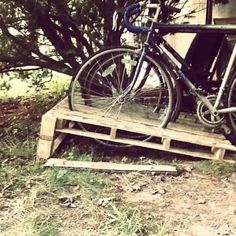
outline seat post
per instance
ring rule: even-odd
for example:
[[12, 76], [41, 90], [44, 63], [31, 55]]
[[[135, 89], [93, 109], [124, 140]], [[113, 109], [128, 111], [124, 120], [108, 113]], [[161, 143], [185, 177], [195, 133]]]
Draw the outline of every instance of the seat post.
[[213, 5], [213, 0], [207, 0], [206, 13], [206, 21], [205, 19], [206, 24], [212, 24], [212, 19]]

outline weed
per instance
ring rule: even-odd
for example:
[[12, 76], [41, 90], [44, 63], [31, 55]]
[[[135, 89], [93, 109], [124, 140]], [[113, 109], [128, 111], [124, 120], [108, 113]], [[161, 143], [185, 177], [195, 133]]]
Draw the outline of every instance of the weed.
[[32, 179], [36, 179], [42, 172], [43, 171], [40, 164], [34, 161], [31, 162], [26, 165], [22, 166], [21, 166], [14, 162], [15, 166], [11, 164], [9, 165], [1, 165], [0, 168], [0, 189], [6, 189], [11, 191], [15, 190], [19, 188], [24, 188], [28, 186], [26, 185], [31, 185]]
[[231, 173], [236, 172], [236, 164], [229, 163], [225, 162], [221, 162], [213, 161], [209, 160], [211, 161], [201, 161], [196, 163], [195, 166], [195, 170], [199, 173], [211, 175], [218, 176], [226, 175]]
[[31, 178], [41, 174], [42, 170], [40, 167], [40, 163], [35, 162], [36, 141], [30, 138], [25, 140], [26, 141], [21, 142], [17, 139], [13, 138], [11, 140], [7, 139], [0, 143], [0, 157], [1, 161], [0, 170], [0, 181], [2, 188], [8, 187], [6, 188], [13, 190], [19, 187], [25, 187], [28, 180]]
[[51, 169], [47, 171], [47, 183], [48, 187], [52, 190], [63, 190], [65, 187], [70, 186], [77, 186], [83, 189], [92, 194], [98, 194], [104, 187], [108, 185], [108, 181], [103, 174], [101, 174], [89, 171], [76, 171], [65, 169]]
[[38, 236], [54, 236], [58, 235], [58, 224], [57, 224], [50, 219], [50, 217], [37, 216], [32, 219], [31, 218], [31, 223], [34, 234]]
[[118, 206], [113, 205], [110, 213], [108, 213], [109, 219], [105, 225], [105, 227], [100, 227], [101, 235], [107, 235], [111, 236], [112, 235], [117, 236], [115, 235], [124, 236], [135, 236], [142, 235], [169, 236], [169, 231], [167, 221], [161, 222], [157, 222], [156, 220], [148, 218], [148, 221], [144, 210], [142, 211], [135, 207], [130, 205]]
[[127, 207], [120, 209], [115, 206], [112, 206], [112, 213], [108, 215], [110, 216], [110, 220], [109, 223], [108, 221], [104, 230], [105, 235], [114, 235], [131, 236], [138, 235], [142, 230], [143, 226], [140, 218], [138, 215], [139, 211], [135, 208]]
[[10, 158], [17, 157], [18, 157], [26, 159], [31, 159], [35, 156], [36, 148], [36, 141], [33, 139], [26, 139], [25, 141], [21, 142], [17, 139], [15, 138], [11, 139], [7, 139], [1, 142], [0, 147], [0, 159], [7, 158], [12, 157]]
[[168, 226], [167, 222], [166, 221], [160, 224], [155, 225], [156, 229], [155, 232], [155, 236], [165, 236], [169, 235], [168, 231], [169, 231], [167, 226]]
[[37, 104], [43, 107], [44, 105], [45, 107], [48, 103], [48, 100], [47, 95], [46, 95], [42, 93], [36, 93], [31, 97], [32, 101], [33, 101]]
[[49, 87], [50, 92], [54, 95], [53, 96], [59, 99], [63, 98], [65, 96], [68, 89], [69, 85], [67, 81], [63, 83], [60, 81], [61, 82], [56, 81], [54, 82], [52, 82]]
[[68, 152], [70, 153], [66, 152], [66, 153], [62, 155], [62, 159], [64, 157], [68, 160], [73, 160], [88, 161], [92, 161], [93, 159], [93, 154], [86, 153], [82, 153], [77, 149], [79, 148], [74, 148], [72, 147], [70, 151]]

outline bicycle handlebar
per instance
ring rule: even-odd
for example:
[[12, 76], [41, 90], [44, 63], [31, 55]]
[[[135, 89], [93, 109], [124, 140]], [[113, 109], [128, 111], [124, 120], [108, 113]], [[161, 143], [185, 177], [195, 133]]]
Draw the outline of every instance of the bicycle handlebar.
[[[135, 26], [129, 21], [130, 17], [138, 13], [141, 13], [142, 7], [146, 5], [147, 5], [148, 8], [156, 8], [157, 4], [147, 4], [144, 2], [140, 2], [138, 3], [132, 4], [126, 8], [126, 10], [124, 16], [124, 23], [126, 27], [128, 30], [129, 31], [133, 33], [144, 33], [149, 31], [149, 28], [142, 26]], [[164, 6], [160, 6], [162, 11], [166, 11], [170, 14], [176, 13], [180, 13], [181, 11], [181, 9], [172, 6], [162, 5]]]
[[141, 13], [141, 9], [142, 7], [140, 3], [134, 3], [136, 4], [131, 4], [131, 5], [127, 7], [124, 15], [124, 23], [126, 27], [128, 30], [129, 31], [133, 33], [143, 33], [148, 31], [149, 29], [146, 27], [142, 27], [134, 26], [132, 23], [131, 24], [129, 20], [131, 16], [137, 14], [137, 13]]

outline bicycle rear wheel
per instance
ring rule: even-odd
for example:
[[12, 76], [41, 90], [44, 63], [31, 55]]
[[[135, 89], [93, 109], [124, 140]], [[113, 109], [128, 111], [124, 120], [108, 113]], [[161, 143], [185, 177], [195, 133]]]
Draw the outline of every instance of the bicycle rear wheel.
[[[106, 117], [121, 121], [144, 122], [144, 123], [153, 124], [158, 127], [165, 127], [169, 121], [171, 114], [173, 103], [173, 98], [172, 83], [164, 68], [150, 56], [146, 56], [137, 80], [134, 87], [129, 95], [125, 99], [121, 99], [124, 92], [131, 83], [140, 55], [138, 51], [129, 47], [118, 47], [101, 51], [90, 58], [81, 66], [71, 82], [69, 93], [69, 106], [71, 110], [80, 111], [86, 107], [97, 117]], [[132, 138], [147, 141], [150, 136], [123, 131], [119, 131], [118, 136], [122, 138]], [[80, 123], [80, 127], [84, 130], [102, 133], [109, 134], [110, 129], [102, 128], [96, 128]], [[100, 143], [111, 146], [118, 146], [114, 143], [98, 140]]]
[[[233, 113], [229, 113], [225, 114], [226, 121], [226, 125], [229, 127], [230, 131], [229, 133], [225, 132], [224, 134], [227, 139], [233, 144], [236, 145], [236, 112], [231, 112]], [[234, 73], [231, 80], [230, 79], [229, 87], [228, 85], [225, 95], [226, 93], [225, 107], [229, 108], [230, 107], [236, 107], [236, 73]]]

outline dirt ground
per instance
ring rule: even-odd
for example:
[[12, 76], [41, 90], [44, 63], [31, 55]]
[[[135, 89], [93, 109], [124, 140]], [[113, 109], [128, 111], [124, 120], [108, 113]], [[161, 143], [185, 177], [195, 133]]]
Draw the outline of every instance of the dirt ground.
[[[58, 182], [52, 189], [49, 182], [54, 180], [48, 177], [51, 172], [56, 171], [56, 176], [64, 174], [59, 170], [43, 170], [41, 162], [35, 171], [31, 159], [24, 159], [18, 156], [6, 156], [3, 145], [0, 145], [1, 170], [0, 181], [0, 236], [29, 236], [38, 235], [42, 236], [57, 235], [63, 236], [92, 235], [159, 235], [188, 236], [211, 236], [236, 235], [236, 169], [234, 165], [215, 163], [184, 158], [167, 153], [153, 152], [149, 155], [156, 158], [156, 163], [168, 157], [164, 164], [176, 165], [179, 170], [178, 176], [156, 175], [136, 173], [100, 173], [92, 172], [82, 184], [82, 180], [72, 184], [64, 181], [59, 187]], [[0, 118], [1, 139], [5, 140], [15, 135], [22, 130], [26, 132], [22, 127], [17, 126], [18, 131], [14, 131], [16, 123], [24, 121], [29, 124], [35, 121], [33, 129], [27, 129], [27, 135], [31, 135], [33, 130], [33, 137], [36, 143], [41, 113], [48, 108], [38, 109], [32, 103], [19, 101], [0, 104], [1, 111]], [[82, 151], [92, 149], [94, 156], [98, 155], [100, 159], [112, 160], [115, 152], [116, 158], [124, 161], [125, 155], [125, 162], [132, 162], [132, 155], [137, 155], [135, 159], [143, 159], [148, 163], [149, 154], [144, 157], [146, 150], [134, 153], [130, 156], [123, 150], [121, 154], [115, 150], [107, 153], [101, 146], [94, 154], [94, 143], [89, 140], [83, 140], [79, 147]], [[118, 218], [114, 206], [118, 206], [122, 209], [135, 209], [133, 216], [137, 217], [138, 221], [129, 223], [138, 225], [139, 230], [127, 233], [118, 227], [126, 227], [127, 222], [122, 226], [117, 227]], [[32, 226], [32, 220], [40, 216], [47, 222], [56, 222], [56, 231], [40, 231]], [[101, 176], [109, 183], [104, 185], [94, 184]], [[108, 225], [105, 231], [103, 225]], [[66, 155], [62, 148], [62, 155]], [[67, 175], [71, 174], [68, 169]], [[91, 191], [92, 187], [97, 189]]]
[[[133, 202], [137, 204], [141, 204], [144, 208], [149, 208], [156, 209], [158, 214], [170, 220], [173, 231], [173, 235], [236, 235], [236, 179], [233, 175], [231, 179], [218, 179], [197, 175], [191, 174], [178, 177], [168, 178], [168, 177], [163, 181], [158, 182], [154, 181], [152, 184], [151, 189], [147, 189], [138, 193], [130, 194], [125, 194], [125, 201]], [[157, 194], [153, 195], [152, 188], [157, 188]]]

